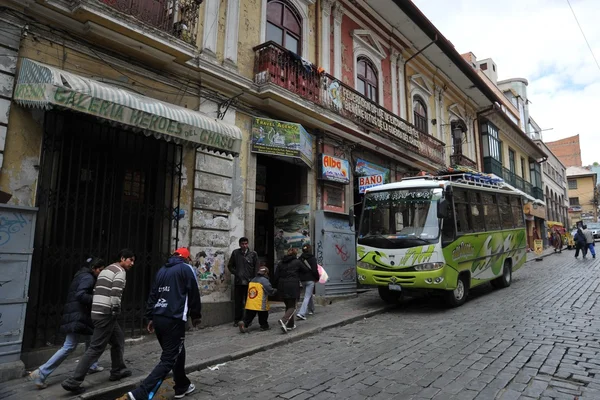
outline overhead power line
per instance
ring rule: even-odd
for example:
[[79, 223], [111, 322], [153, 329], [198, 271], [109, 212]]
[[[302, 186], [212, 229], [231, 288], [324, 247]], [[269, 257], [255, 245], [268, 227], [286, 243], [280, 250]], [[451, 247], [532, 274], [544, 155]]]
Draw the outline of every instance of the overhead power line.
[[597, 59], [593, 51], [585, 34], [571, 5], [570, 0], [566, 0], [569, 6], [577, 24], [582, 35], [594, 60], [599, 70], [600, 70], [600, 64]]

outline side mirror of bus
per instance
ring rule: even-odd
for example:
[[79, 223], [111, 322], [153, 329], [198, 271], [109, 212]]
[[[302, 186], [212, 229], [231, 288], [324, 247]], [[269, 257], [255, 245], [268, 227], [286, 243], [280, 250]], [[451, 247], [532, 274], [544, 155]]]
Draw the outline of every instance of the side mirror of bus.
[[349, 208], [348, 219], [349, 225], [351, 228], [354, 224], [354, 217], [355, 219], [354, 212], [354, 208], [352, 207]]
[[437, 206], [437, 214], [438, 218], [442, 219], [448, 217], [448, 202], [446, 199], [442, 199], [438, 201]]

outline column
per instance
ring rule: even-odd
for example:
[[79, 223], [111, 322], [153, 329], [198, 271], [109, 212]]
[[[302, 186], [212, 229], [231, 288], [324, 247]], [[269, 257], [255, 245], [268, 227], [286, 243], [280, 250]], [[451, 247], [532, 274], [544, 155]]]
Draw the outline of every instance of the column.
[[408, 119], [406, 103], [406, 94], [405, 81], [404, 70], [405, 60], [401, 53], [400, 53], [397, 59], [398, 82], [399, 86], [398, 94], [399, 98], [399, 105], [400, 111], [399, 116], [407, 121]]
[[392, 49], [391, 56], [391, 71], [392, 93], [392, 112], [397, 115], [399, 111], [398, 108], [398, 94], [397, 71], [397, 62], [399, 54], [398, 50]]
[[[443, 88], [436, 86], [434, 89], [434, 102], [436, 106], [436, 116], [437, 122], [436, 126], [437, 134], [437, 138], [443, 142], [448, 143], [452, 143], [452, 139], [450, 136], [450, 142], [444, 136], [444, 131], [442, 126], [443, 122], [442, 114], [443, 110], [442, 111], [443, 105]], [[450, 150], [448, 153], [452, 154]], [[452, 127], [449, 125], [450, 129]]]
[[330, 73], [330, 60], [331, 56], [330, 51], [330, 41], [331, 31], [330, 27], [331, 11], [335, 0], [323, 0], [321, 4], [321, 52], [319, 61], [320, 65], [326, 72]]
[[238, 40], [239, 28], [239, 16], [240, 0], [228, 0], [227, 11], [226, 28], [225, 43], [224, 56], [225, 62], [237, 67]]
[[219, 0], [206, 0], [205, 3], [204, 25], [202, 43], [202, 52], [214, 57], [216, 56], [217, 43], [218, 23]]
[[343, 15], [345, 10], [341, 4], [337, 3], [333, 12], [334, 20], [334, 73], [334, 77], [341, 81], [342, 78], [342, 61], [341, 30]]

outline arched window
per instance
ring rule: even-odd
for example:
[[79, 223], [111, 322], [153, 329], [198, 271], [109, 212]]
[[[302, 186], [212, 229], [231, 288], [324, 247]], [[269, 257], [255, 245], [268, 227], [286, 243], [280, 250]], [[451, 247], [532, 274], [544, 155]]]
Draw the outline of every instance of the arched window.
[[267, 18], [266, 41], [272, 41], [301, 56], [302, 30], [301, 17], [296, 10], [284, 0], [270, 0], [267, 6]]
[[376, 69], [372, 62], [368, 59], [364, 57], [360, 57], [357, 61], [357, 85], [356, 90], [374, 102], [378, 103], [378, 78]]
[[420, 97], [416, 96], [414, 98], [413, 114], [414, 116], [414, 124], [419, 131], [426, 133], [428, 133], [427, 110], [425, 103]]

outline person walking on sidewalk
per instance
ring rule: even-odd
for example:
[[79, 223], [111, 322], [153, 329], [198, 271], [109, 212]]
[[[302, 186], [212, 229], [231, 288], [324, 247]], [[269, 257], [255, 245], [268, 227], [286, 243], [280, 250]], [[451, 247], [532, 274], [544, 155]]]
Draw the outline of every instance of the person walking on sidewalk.
[[314, 311], [313, 293], [315, 284], [319, 279], [316, 257], [313, 254], [311, 244], [305, 244], [302, 248], [302, 253], [299, 258], [304, 267], [300, 270], [299, 277], [304, 289], [304, 298], [298, 314], [296, 316], [301, 320], [306, 320], [307, 312], [312, 315]]
[[301, 261], [297, 259], [297, 249], [291, 247], [275, 269], [275, 283], [277, 290], [284, 302], [286, 309], [284, 316], [279, 322], [281, 328], [284, 333], [296, 328], [294, 317], [300, 292], [300, 282], [299, 275], [300, 271], [303, 266]]
[[186, 248], [178, 248], [168, 260], [168, 261], [157, 273], [147, 304], [146, 317], [148, 321], [147, 330], [151, 333], [155, 332], [162, 350], [160, 361], [151, 372], [137, 388], [128, 394], [129, 400], [148, 400], [150, 393], [155, 394], [165, 377], [172, 370], [175, 383], [174, 390], [176, 399], [182, 398], [195, 390], [195, 385], [190, 382], [185, 372], [185, 362], [186, 356], [184, 344], [186, 323], [189, 312], [194, 328], [201, 323], [201, 300], [196, 277], [190, 264], [190, 251]]
[[[90, 339], [94, 329], [91, 318], [92, 296], [97, 277], [105, 267], [105, 261], [95, 257], [91, 257], [86, 260], [86, 264], [77, 271], [70, 285], [63, 311], [59, 332], [66, 334], [65, 340], [62, 347], [44, 364], [30, 374], [30, 378], [38, 389], [43, 389], [47, 387], [46, 380], [61, 363], [76, 349], [78, 343], [85, 342], [86, 350], [90, 347]], [[96, 362], [89, 368], [88, 373], [95, 373], [105, 370]]]
[[239, 329], [241, 333], [247, 333], [250, 326], [257, 313], [261, 331], [265, 331], [270, 329], [268, 322], [269, 306], [268, 297], [273, 295], [278, 291], [273, 288], [269, 280], [269, 271], [267, 267], [263, 266], [257, 272], [257, 276], [249, 283], [248, 296], [246, 302], [244, 320], [239, 322]]
[[94, 329], [90, 345], [79, 362], [72, 376], [62, 382], [62, 387], [66, 390], [78, 394], [86, 390], [81, 385], [89, 369], [103, 353], [110, 342], [111, 348], [111, 368], [109, 380], [114, 381], [131, 376], [131, 371], [127, 369], [123, 359], [124, 351], [124, 335], [117, 321], [121, 311], [121, 304], [122, 294], [126, 284], [126, 271], [133, 267], [135, 260], [135, 254], [130, 249], [122, 249], [118, 255], [118, 261], [110, 265], [99, 274], [94, 291], [91, 315]]
[[581, 228], [577, 228], [577, 231], [574, 237], [575, 249], [576, 249], [575, 254], [575, 258], [577, 259], [579, 255], [579, 254], [581, 250], [582, 256], [584, 259], [587, 252], [587, 248], [586, 239]]
[[234, 287], [234, 326], [238, 327], [239, 321], [243, 321], [244, 306], [247, 296], [249, 283], [255, 276], [258, 265], [258, 256], [256, 252], [249, 249], [248, 240], [245, 236], [239, 239], [239, 248], [233, 251], [228, 263], [228, 269], [231, 274], [235, 276]]
[[[586, 239], [586, 243], [587, 249], [591, 253], [593, 258], [597, 257], [596, 256], [595, 251], [594, 245], [595, 247], [595, 242], [593, 234], [590, 230], [587, 229], [587, 225], [583, 225], [583, 233]], [[587, 254], [587, 250], [585, 254], [584, 252], [584, 258], [585, 258]]]

